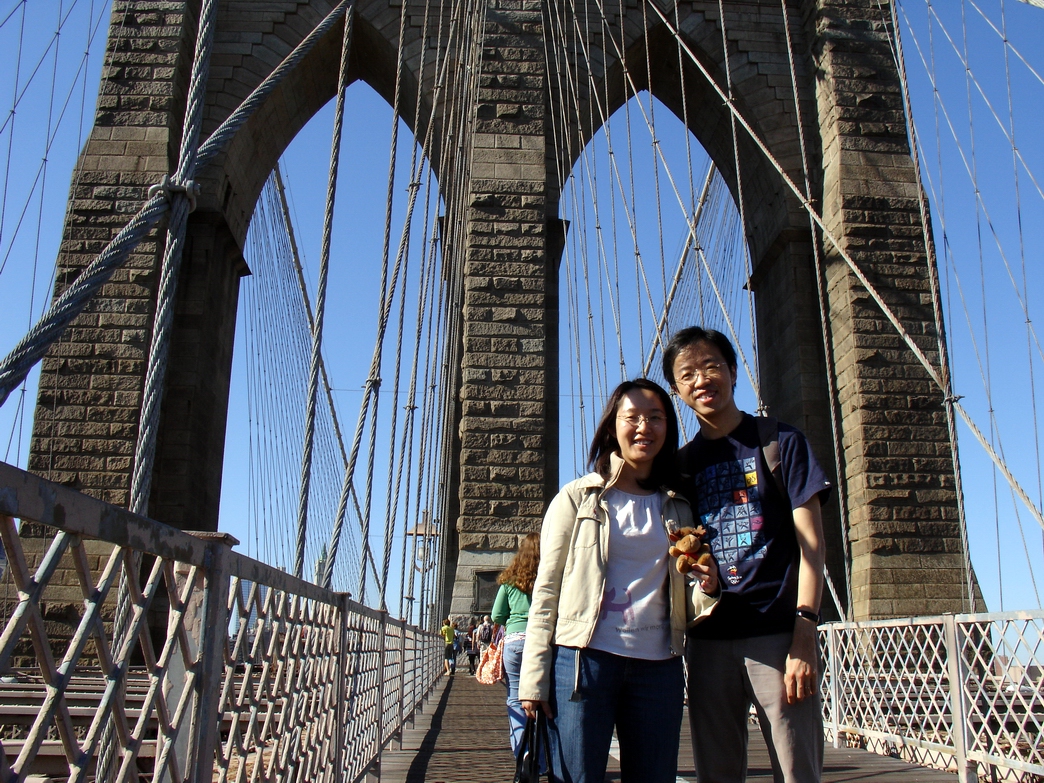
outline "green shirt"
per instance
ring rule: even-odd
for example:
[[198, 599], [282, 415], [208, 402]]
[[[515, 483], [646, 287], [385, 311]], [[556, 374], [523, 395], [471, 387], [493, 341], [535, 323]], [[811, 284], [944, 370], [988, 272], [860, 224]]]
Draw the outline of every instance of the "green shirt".
[[511, 633], [523, 632], [526, 630], [531, 600], [530, 595], [523, 592], [513, 585], [501, 584], [490, 616], [494, 622], [505, 626], [505, 633]]
[[444, 637], [445, 643], [449, 645], [453, 644], [455, 639], [455, 630], [449, 625], [444, 625], [440, 630], [440, 634]]

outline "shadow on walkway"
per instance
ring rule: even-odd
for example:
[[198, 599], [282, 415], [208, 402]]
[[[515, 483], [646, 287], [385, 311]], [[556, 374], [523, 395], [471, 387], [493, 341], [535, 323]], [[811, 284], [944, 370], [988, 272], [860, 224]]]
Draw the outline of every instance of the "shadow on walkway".
[[[383, 753], [381, 768], [381, 783], [505, 783], [514, 777], [514, 760], [509, 747], [505, 699], [507, 691], [502, 684], [483, 686], [466, 673], [459, 670], [455, 676], [442, 678], [436, 685], [424, 712], [417, 715], [415, 726], [404, 731], [402, 750], [395, 749], [396, 742]], [[874, 755], [861, 750], [837, 749], [827, 746], [822, 783], [956, 783], [956, 775], [912, 766], [896, 759]], [[766, 746], [759, 730], [751, 726], [748, 781], [772, 781], [772, 773]], [[685, 719], [679, 751], [679, 780], [695, 781], [691, 748]], [[620, 783], [619, 760], [610, 757], [605, 783]]]

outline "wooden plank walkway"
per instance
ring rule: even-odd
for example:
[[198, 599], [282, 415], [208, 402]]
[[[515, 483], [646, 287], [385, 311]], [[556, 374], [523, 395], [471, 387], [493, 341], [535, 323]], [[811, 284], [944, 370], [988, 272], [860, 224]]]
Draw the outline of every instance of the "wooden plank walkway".
[[[502, 783], [512, 780], [514, 765], [508, 744], [505, 690], [502, 686], [483, 686], [459, 668], [455, 676], [442, 678], [416, 718], [414, 727], [405, 729], [401, 751], [394, 740], [383, 754], [380, 772], [381, 783]], [[858, 750], [835, 749], [826, 747], [823, 783], [956, 783], [956, 775], [910, 765], [898, 760]], [[748, 781], [772, 781], [772, 773], [765, 744], [759, 731], [752, 727]], [[691, 748], [687, 732], [687, 723], [683, 723], [679, 762], [679, 780], [695, 781]], [[606, 783], [619, 783], [619, 763], [611, 758]]]

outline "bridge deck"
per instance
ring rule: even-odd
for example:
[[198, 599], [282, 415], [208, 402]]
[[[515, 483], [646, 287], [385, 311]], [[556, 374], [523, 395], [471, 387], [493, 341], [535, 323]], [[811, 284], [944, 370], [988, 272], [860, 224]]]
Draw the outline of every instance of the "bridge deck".
[[[502, 686], [482, 686], [460, 669], [455, 676], [441, 678], [412, 728], [405, 729], [401, 751], [395, 741], [383, 754], [380, 780], [384, 783], [478, 783], [511, 780], [514, 769], [513, 760], [507, 745], [507, 721], [504, 700], [505, 692]], [[858, 750], [837, 749], [827, 746], [823, 783], [844, 783], [850, 781], [865, 783], [955, 783], [956, 775], [913, 766], [898, 760]], [[768, 755], [760, 732], [755, 728], [751, 731], [749, 780], [771, 781], [772, 775]], [[694, 781], [692, 751], [684, 730], [679, 760], [679, 780]], [[606, 783], [619, 781], [619, 762], [611, 757]]]

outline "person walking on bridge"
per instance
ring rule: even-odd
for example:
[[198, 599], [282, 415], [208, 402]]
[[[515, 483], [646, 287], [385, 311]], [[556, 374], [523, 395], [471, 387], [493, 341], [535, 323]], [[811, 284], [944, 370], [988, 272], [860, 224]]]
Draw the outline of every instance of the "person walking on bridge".
[[664, 350], [663, 371], [674, 392], [697, 414], [701, 431], [677, 455], [680, 489], [696, 510], [696, 520], [709, 531], [708, 541], [719, 568], [720, 604], [707, 621], [689, 630], [686, 651], [692, 741], [698, 783], [743, 783], [747, 772], [748, 715], [752, 700], [757, 711], [777, 783], [818, 783], [822, 775], [823, 729], [818, 683], [818, 623], [823, 580], [824, 550], [820, 504], [827, 499], [831, 486], [802, 433], [788, 425], [740, 411], [733, 396], [737, 378], [736, 353], [729, 339], [718, 331], [691, 327], [676, 333]]
[[706, 615], [716, 601], [707, 594], [717, 592], [717, 573], [710, 565], [697, 572], [697, 587], [676, 569], [670, 557], [668, 535], [693, 523], [688, 501], [663, 488], [672, 471], [679, 433], [673, 406], [667, 392], [650, 380], [639, 379], [621, 384], [610, 396], [594, 436], [588, 459], [595, 471], [566, 485], [551, 502], [542, 525], [539, 568], [533, 588], [519, 688], [523, 709], [533, 718], [540, 709], [549, 718], [552, 770], [548, 778], [556, 783], [602, 783], [615, 727], [619, 745], [622, 783], [675, 783], [683, 702], [683, 652], [686, 624]]
[[455, 648], [456, 638], [456, 632], [450, 619], [447, 618], [440, 630], [440, 635], [442, 635], [445, 643], [444, 660], [444, 667], [445, 673], [451, 675], [455, 673], [456, 659], [456, 652]]
[[494, 628], [490, 615], [485, 615], [482, 622], [476, 629], [474, 633], [475, 638], [479, 646], [480, 655], [483, 655], [492, 642], [494, 637]]
[[522, 539], [517, 553], [509, 565], [498, 577], [499, 589], [493, 605], [491, 617], [495, 624], [503, 626], [505, 631], [503, 657], [503, 663], [507, 690], [507, 704], [511, 749], [517, 755], [526, 721], [526, 717], [518, 697], [519, 682], [533, 583], [536, 577], [540, 556], [540, 537], [538, 533], [530, 533]]

